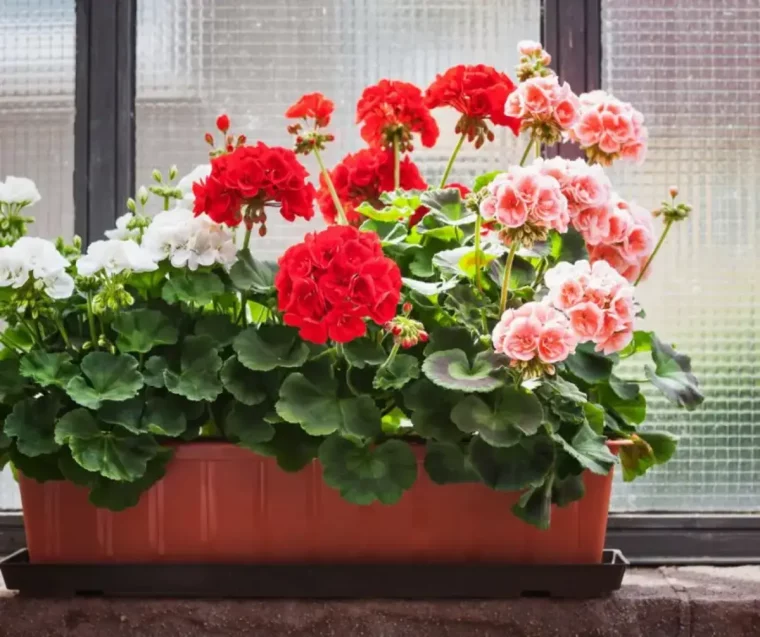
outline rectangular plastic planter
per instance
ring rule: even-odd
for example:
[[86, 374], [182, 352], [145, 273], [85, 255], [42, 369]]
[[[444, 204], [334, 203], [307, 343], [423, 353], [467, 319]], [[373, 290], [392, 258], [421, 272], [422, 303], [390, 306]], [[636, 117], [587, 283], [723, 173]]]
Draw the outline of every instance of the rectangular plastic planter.
[[568, 507], [553, 509], [551, 529], [543, 532], [515, 518], [510, 510], [519, 494], [496, 492], [480, 484], [438, 486], [431, 482], [421, 465], [417, 482], [395, 506], [357, 506], [344, 501], [337, 492], [323, 483], [318, 462], [293, 475], [280, 470], [275, 461], [226, 443], [204, 442], [179, 445], [164, 477], [132, 508], [116, 514], [90, 505], [86, 490], [64, 482], [41, 483], [21, 477], [21, 490], [28, 548], [32, 563], [419, 563], [585, 564], [601, 563], [613, 476], [584, 475], [586, 496]]

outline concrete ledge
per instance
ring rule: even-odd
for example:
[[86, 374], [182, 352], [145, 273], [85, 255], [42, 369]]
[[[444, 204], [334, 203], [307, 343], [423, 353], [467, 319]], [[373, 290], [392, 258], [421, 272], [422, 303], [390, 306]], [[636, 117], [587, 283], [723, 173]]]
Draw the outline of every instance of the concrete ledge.
[[582, 601], [531, 599], [500, 601], [384, 601], [336, 602], [280, 601], [113, 600], [97, 599], [47, 600], [24, 599], [0, 587], [0, 637], [193, 637], [251, 636], [256, 637], [722, 637], [756, 637], [760, 635], [760, 567], [750, 566], [730, 568], [694, 567], [629, 570], [622, 591], [604, 599]]

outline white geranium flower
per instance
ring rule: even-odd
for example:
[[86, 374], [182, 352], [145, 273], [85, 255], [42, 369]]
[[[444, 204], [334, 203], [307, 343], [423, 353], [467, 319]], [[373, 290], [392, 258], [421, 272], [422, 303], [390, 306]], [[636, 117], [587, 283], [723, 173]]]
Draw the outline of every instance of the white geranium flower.
[[89, 276], [102, 271], [109, 275], [118, 274], [125, 270], [129, 270], [133, 272], [144, 272], [156, 270], [158, 266], [150, 254], [134, 241], [130, 240], [123, 241], [119, 240], [102, 240], [93, 242], [88, 248], [87, 254], [79, 258], [77, 262], [77, 270], [80, 275]]
[[27, 267], [37, 279], [43, 279], [49, 276], [55, 275], [64, 270], [69, 266], [68, 260], [60, 254], [52, 242], [38, 237], [22, 237], [13, 244], [13, 249], [21, 255]]
[[195, 198], [193, 194], [193, 184], [207, 178], [211, 173], [211, 164], [205, 164], [197, 166], [189, 173], [180, 179], [176, 187], [181, 191], [183, 196], [178, 205], [191, 211], [194, 205]]
[[155, 261], [169, 260], [172, 266], [179, 268], [186, 267], [194, 271], [200, 266], [208, 266], [216, 263], [228, 268], [235, 262], [237, 252], [232, 231], [225, 227], [214, 223], [204, 215], [197, 217], [190, 211], [179, 206], [171, 210], [158, 213], [143, 235], [142, 245]]
[[11, 246], [0, 247], [0, 287], [9, 287], [18, 288], [24, 285], [28, 279], [29, 275], [29, 270], [21, 254]]
[[41, 197], [39, 192], [34, 182], [30, 179], [21, 177], [7, 176], [5, 182], [0, 182], [0, 201], [9, 204], [19, 204], [25, 206], [32, 205], [40, 201]]
[[41, 279], [43, 285], [43, 289], [50, 298], [57, 299], [64, 299], [69, 297], [73, 294], [75, 285], [72, 277], [64, 271]]
[[116, 228], [105, 232], [105, 236], [109, 239], [116, 240], [128, 240], [132, 239], [137, 240], [140, 236], [140, 232], [139, 228], [129, 229], [128, 225], [134, 217], [133, 213], [129, 212], [117, 218], [116, 223]]

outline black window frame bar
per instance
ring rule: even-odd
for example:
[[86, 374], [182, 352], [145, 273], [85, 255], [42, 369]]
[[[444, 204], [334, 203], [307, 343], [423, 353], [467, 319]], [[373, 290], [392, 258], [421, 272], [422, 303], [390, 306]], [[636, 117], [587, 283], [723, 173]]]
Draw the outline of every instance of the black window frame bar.
[[[77, 0], [75, 167], [75, 223], [77, 231], [86, 241], [98, 240], [124, 210], [124, 202], [134, 189], [135, 146], [136, 0]], [[760, 563], [760, 515], [721, 513], [638, 513], [610, 513], [607, 537], [607, 547], [621, 549], [634, 564], [737, 564]], [[578, 92], [601, 88], [602, 35], [601, 30], [601, 0], [543, 0], [542, 40], [554, 58], [554, 69]], [[22, 546], [24, 536], [21, 514], [0, 512], [0, 556]], [[565, 145], [559, 151], [563, 156], [574, 157], [574, 148]]]

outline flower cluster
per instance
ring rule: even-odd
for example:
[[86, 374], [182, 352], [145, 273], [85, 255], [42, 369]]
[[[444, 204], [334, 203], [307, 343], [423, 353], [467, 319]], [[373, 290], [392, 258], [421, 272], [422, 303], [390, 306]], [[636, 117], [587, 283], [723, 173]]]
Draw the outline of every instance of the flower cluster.
[[316, 92], [304, 95], [286, 110], [285, 117], [296, 119], [314, 119], [316, 128], [323, 128], [329, 125], [331, 116], [334, 111], [334, 103], [328, 99], [321, 93]]
[[523, 82], [533, 77], [538, 77], [552, 74], [552, 71], [547, 67], [551, 62], [551, 57], [549, 53], [543, 49], [542, 43], [528, 40], [518, 42], [518, 51], [520, 55], [519, 64], [517, 68], [517, 74], [519, 81]]
[[581, 159], [570, 161], [559, 157], [548, 160], [537, 160], [536, 164], [541, 172], [558, 180], [563, 195], [567, 201], [573, 227], [581, 233], [587, 245], [592, 262], [606, 260], [619, 272], [629, 280], [635, 280], [652, 251], [654, 244], [654, 232], [651, 215], [646, 210], [635, 204], [626, 202], [614, 193], [610, 182], [599, 165], [588, 165]]
[[421, 90], [416, 86], [406, 82], [383, 79], [378, 84], [365, 88], [357, 104], [356, 122], [362, 125], [360, 134], [370, 147], [392, 148], [394, 143], [398, 143], [401, 150], [413, 151], [412, 134], [419, 134], [423, 147], [433, 147], [439, 135], [438, 126], [423, 98]]
[[266, 217], [263, 210], [266, 205], [279, 205], [281, 214], [288, 222], [300, 217], [309, 220], [313, 215], [314, 187], [305, 181], [309, 175], [292, 150], [279, 147], [270, 147], [260, 141], [255, 145], [238, 147], [230, 153], [213, 158], [211, 164], [211, 172], [207, 179], [193, 184], [193, 192], [195, 197], [194, 212], [198, 214], [205, 213], [215, 222], [235, 227], [243, 221], [249, 230], [257, 221], [265, 228]]
[[580, 96], [580, 117], [570, 132], [570, 138], [582, 147], [591, 161], [606, 165], [621, 157], [639, 162], [643, 161], [645, 155], [648, 135], [642, 114], [629, 103], [621, 101], [601, 89]]
[[[364, 218], [354, 209], [364, 202], [376, 203], [381, 193], [394, 190], [394, 162], [392, 152], [377, 148], [361, 150], [345, 156], [329, 173], [350, 224], [359, 225]], [[400, 160], [400, 188], [405, 190], [426, 189], [427, 185], [417, 167], [408, 156]], [[320, 179], [321, 186], [317, 194], [317, 202], [327, 223], [334, 224], [338, 214], [323, 174]]]
[[125, 272], [137, 273], [155, 271], [158, 267], [157, 263], [147, 251], [139, 244], [132, 240], [109, 239], [96, 241], [90, 244], [85, 255], [81, 256], [76, 263], [77, 271], [80, 276], [93, 276], [101, 273], [107, 276], [112, 276]]
[[172, 266], [178, 268], [186, 267], [194, 272], [198, 267], [219, 264], [228, 269], [235, 263], [237, 251], [234, 233], [225, 226], [215, 223], [205, 215], [195, 216], [191, 211], [178, 207], [171, 210], [162, 212], [156, 215], [144, 232], [141, 245], [145, 252], [157, 263], [167, 258]]
[[329, 338], [342, 344], [363, 336], [366, 332], [366, 317], [381, 325], [394, 318], [400, 297], [401, 277], [398, 266], [383, 254], [377, 234], [362, 232], [351, 226], [331, 226], [323, 231], [307, 235], [304, 241], [289, 248], [279, 260], [279, 270], [275, 279], [279, 308], [284, 314], [283, 319], [286, 324], [299, 328], [303, 340], [322, 344]]
[[573, 264], [563, 262], [546, 272], [545, 281], [549, 291], [547, 299], [553, 306], [567, 315], [573, 333], [579, 342], [594, 342], [596, 350], [608, 354], [620, 351], [632, 340], [635, 311], [633, 286], [604, 260], [591, 264], [587, 261], [579, 261]]
[[561, 141], [563, 134], [574, 126], [579, 119], [580, 102], [567, 83], [560, 83], [556, 75], [552, 75], [534, 77], [522, 82], [506, 101], [505, 110], [506, 115], [521, 120], [521, 131], [528, 132], [536, 142], [551, 144]]
[[487, 125], [488, 120], [499, 126], [508, 126], [516, 136], [520, 129], [520, 120], [505, 114], [505, 102], [515, 87], [510, 78], [492, 67], [482, 65], [458, 65], [437, 76], [425, 93], [426, 104], [430, 109], [448, 105], [462, 114], [456, 126], [456, 133], [465, 135], [469, 141], [474, 141], [477, 149], [487, 140], [493, 142], [494, 134]]
[[30, 179], [21, 177], [7, 176], [4, 182], [0, 182], [0, 203], [5, 204], [10, 207], [18, 208], [33, 205], [40, 201], [41, 197], [35, 183]]
[[564, 360], [575, 351], [577, 340], [567, 317], [561, 312], [548, 304], [539, 302], [529, 302], [519, 308], [506, 310], [492, 332], [493, 347], [496, 352], [506, 355], [510, 360], [510, 366], [518, 369], [523, 372], [524, 377], [535, 377], [545, 372], [550, 374], [554, 373], [553, 365]]
[[[59, 253], [54, 244], [44, 239], [33, 237], [21, 237], [11, 246], [0, 247], [0, 287], [23, 288], [30, 280], [34, 289], [42, 292], [52, 299], [62, 299], [70, 297], [74, 290], [74, 281], [66, 271], [69, 266], [69, 261]], [[29, 201], [25, 198], [20, 201]]]
[[508, 171], [497, 176], [488, 186], [487, 193], [480, 206], [481, 213], [486, 222], [497, 221], [505, 230], [507, 244], [514, 238], [526, 243], [545, 239], [548, 229], [554, 229], [562, 233], [567, 231], [570, 218], [567, 201], [561, 192], [560, 185], [555, 178], [541, 172], [539, 166], [535, 164], [527, 167], [514, 166]]

